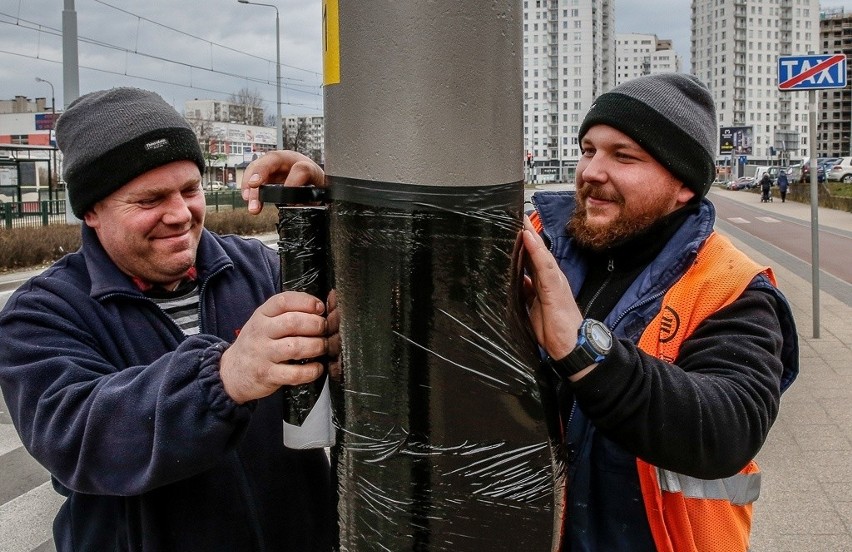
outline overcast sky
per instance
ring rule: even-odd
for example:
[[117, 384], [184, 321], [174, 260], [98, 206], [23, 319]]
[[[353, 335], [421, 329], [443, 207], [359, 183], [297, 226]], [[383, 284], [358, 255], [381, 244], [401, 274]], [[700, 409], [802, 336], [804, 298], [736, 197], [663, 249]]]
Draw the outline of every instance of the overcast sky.
[[[245, 5], [233, 0], [198, 0], [130, 2], [119, 0], [74, 0], [79, 36], [80, 93], [116, 86], [136, 86], [157, 91], [181, 112], [186, 99], [201, 98], [225, 99], [244, 87], [263, 96], [266, 114], [275, 114], [275, 11], [269, 7]], [[54, 84], [57, 109], [63, 106], [61, 21], [64, 0], [0, 0], [0, 99], [11, 99], [18, 95], [51, 98], [50, 86], [34, 81], [37, 76]], [[279, 8], [281, 29], [282, 90], [283, 114], [318, 114], [322, 112], [322, 64], [320, 46], [321, 0], [266, 0]], [[655, 34], [662, 39], [670, 39], [683, 60], [685, 69], [689, 69], [690, 0], [657, 0], [650, 2], [615, 0], [616, 31]], [[852, 0], [836, 0], [824, 4], [852, 10]]]

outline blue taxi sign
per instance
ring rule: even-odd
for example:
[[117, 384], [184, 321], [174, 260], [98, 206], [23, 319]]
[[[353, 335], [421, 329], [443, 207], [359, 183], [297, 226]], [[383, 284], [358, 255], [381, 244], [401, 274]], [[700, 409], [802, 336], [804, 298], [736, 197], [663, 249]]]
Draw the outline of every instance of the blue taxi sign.
[[782, 56], [778, 57], [778, 88], [782, 91], [809, 90], [815, 89], [846, 88], [847, 62], [845, 54], [822, 54], [816, 55]]

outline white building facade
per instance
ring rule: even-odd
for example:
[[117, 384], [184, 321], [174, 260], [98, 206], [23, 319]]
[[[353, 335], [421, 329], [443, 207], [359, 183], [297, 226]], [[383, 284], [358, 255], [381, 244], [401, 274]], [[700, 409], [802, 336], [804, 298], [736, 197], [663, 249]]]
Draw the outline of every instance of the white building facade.
[[671, 40], [661, 40], [652, 34], [626, 33], [616, 35], [616, 85], [640, 76], [673, 72], [681, 72], [682, 66], [681, 58], [673, 51]]
[[[245, 124], [238, 121], [263, 121], [263, 110], [259, 108], [248, 108], [220, 100], [196, 100], [185, 101], [184, 115], [193, 127], [198, 137], [208, 164], [207, 178], [212, 181], [219, 180], [226, 183], [238, 180], [242, 168], [259, 155], [276, 149], [277, 143], [275, 128], [256, 124]], [[285, 149], [294, 149], [311, 157], [318, 163], [322, 162], [324, 130], [324, 118], [320, 116], [284, 116], [282, 120]]]
[[615, 77], [615, 41], [613, 11], [613, 0], [523, 0], [524, 51], [524, 139], [528, 160], [528, 175], [537, 180], [566, 180], [571, 169], [580, 157], [577, 135], [582, 120], [596, 96], [612, 88]]
[[785, 55], [802, 55], [819, 52], [819, 0], [692, 0], [692, 36], [691, 51], [692, 73], [707, 84], [711, 90], [717, 107], [719, 127], [743, 128], [743, 134], [749, 137], [742, 155], [748, 163], [767, 164], [799, 160], [808, 155], [808, 92], [779, 92], [778, 87], [778, 57]]

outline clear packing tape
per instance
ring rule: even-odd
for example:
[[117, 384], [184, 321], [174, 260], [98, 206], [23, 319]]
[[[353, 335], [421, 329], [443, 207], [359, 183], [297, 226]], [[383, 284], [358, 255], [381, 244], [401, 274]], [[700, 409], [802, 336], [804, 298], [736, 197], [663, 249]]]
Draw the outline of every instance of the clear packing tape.
[[518, 235], [522, 227], [523, 188], [521, 183], [474, 187], [413, 186], [328, 176], [330, 237], [335, 290], [340, 310], [341, 358], [331, 360], [329, 384], [337, 443], [330, 450], [337, 493], [338, 549], [350, 551], [480, 551], [557, 550], [560, 544], [565, 493], [565, 465], [559, 460], [561, 441], [551, 373], [540, 364], [537, 344], [528, 326], [521, 293], [522, 273]]

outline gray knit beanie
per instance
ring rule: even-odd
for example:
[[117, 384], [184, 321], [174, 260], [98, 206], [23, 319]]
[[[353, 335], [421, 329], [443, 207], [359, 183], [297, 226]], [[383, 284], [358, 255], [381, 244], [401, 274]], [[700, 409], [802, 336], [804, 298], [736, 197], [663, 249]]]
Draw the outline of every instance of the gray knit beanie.
[[630, 137], [701, 198], [706, 194], [714, 180], [718, 130], [714, 103], [708, 88], [694, 76], [677, 73], [666, 73], [632, 79], [599, 96], [592, 105], [579, 130], [579, 140], [593, 125], [604, 124], [617, 129]]
[[205, 164], [203, 155], [194, 131], [183, 117], [156, 93], [136, 88], [115, 88], [87, 94], [73, 101], [59, 118], [56, 125], [56, 141], [63, 154], [63, 177], [66, 183], [71, 207], [75, 215], [80, 218], [96, 203], [141, 174], [174, 161], [187, 160], [195, 162], [203, 174]]

